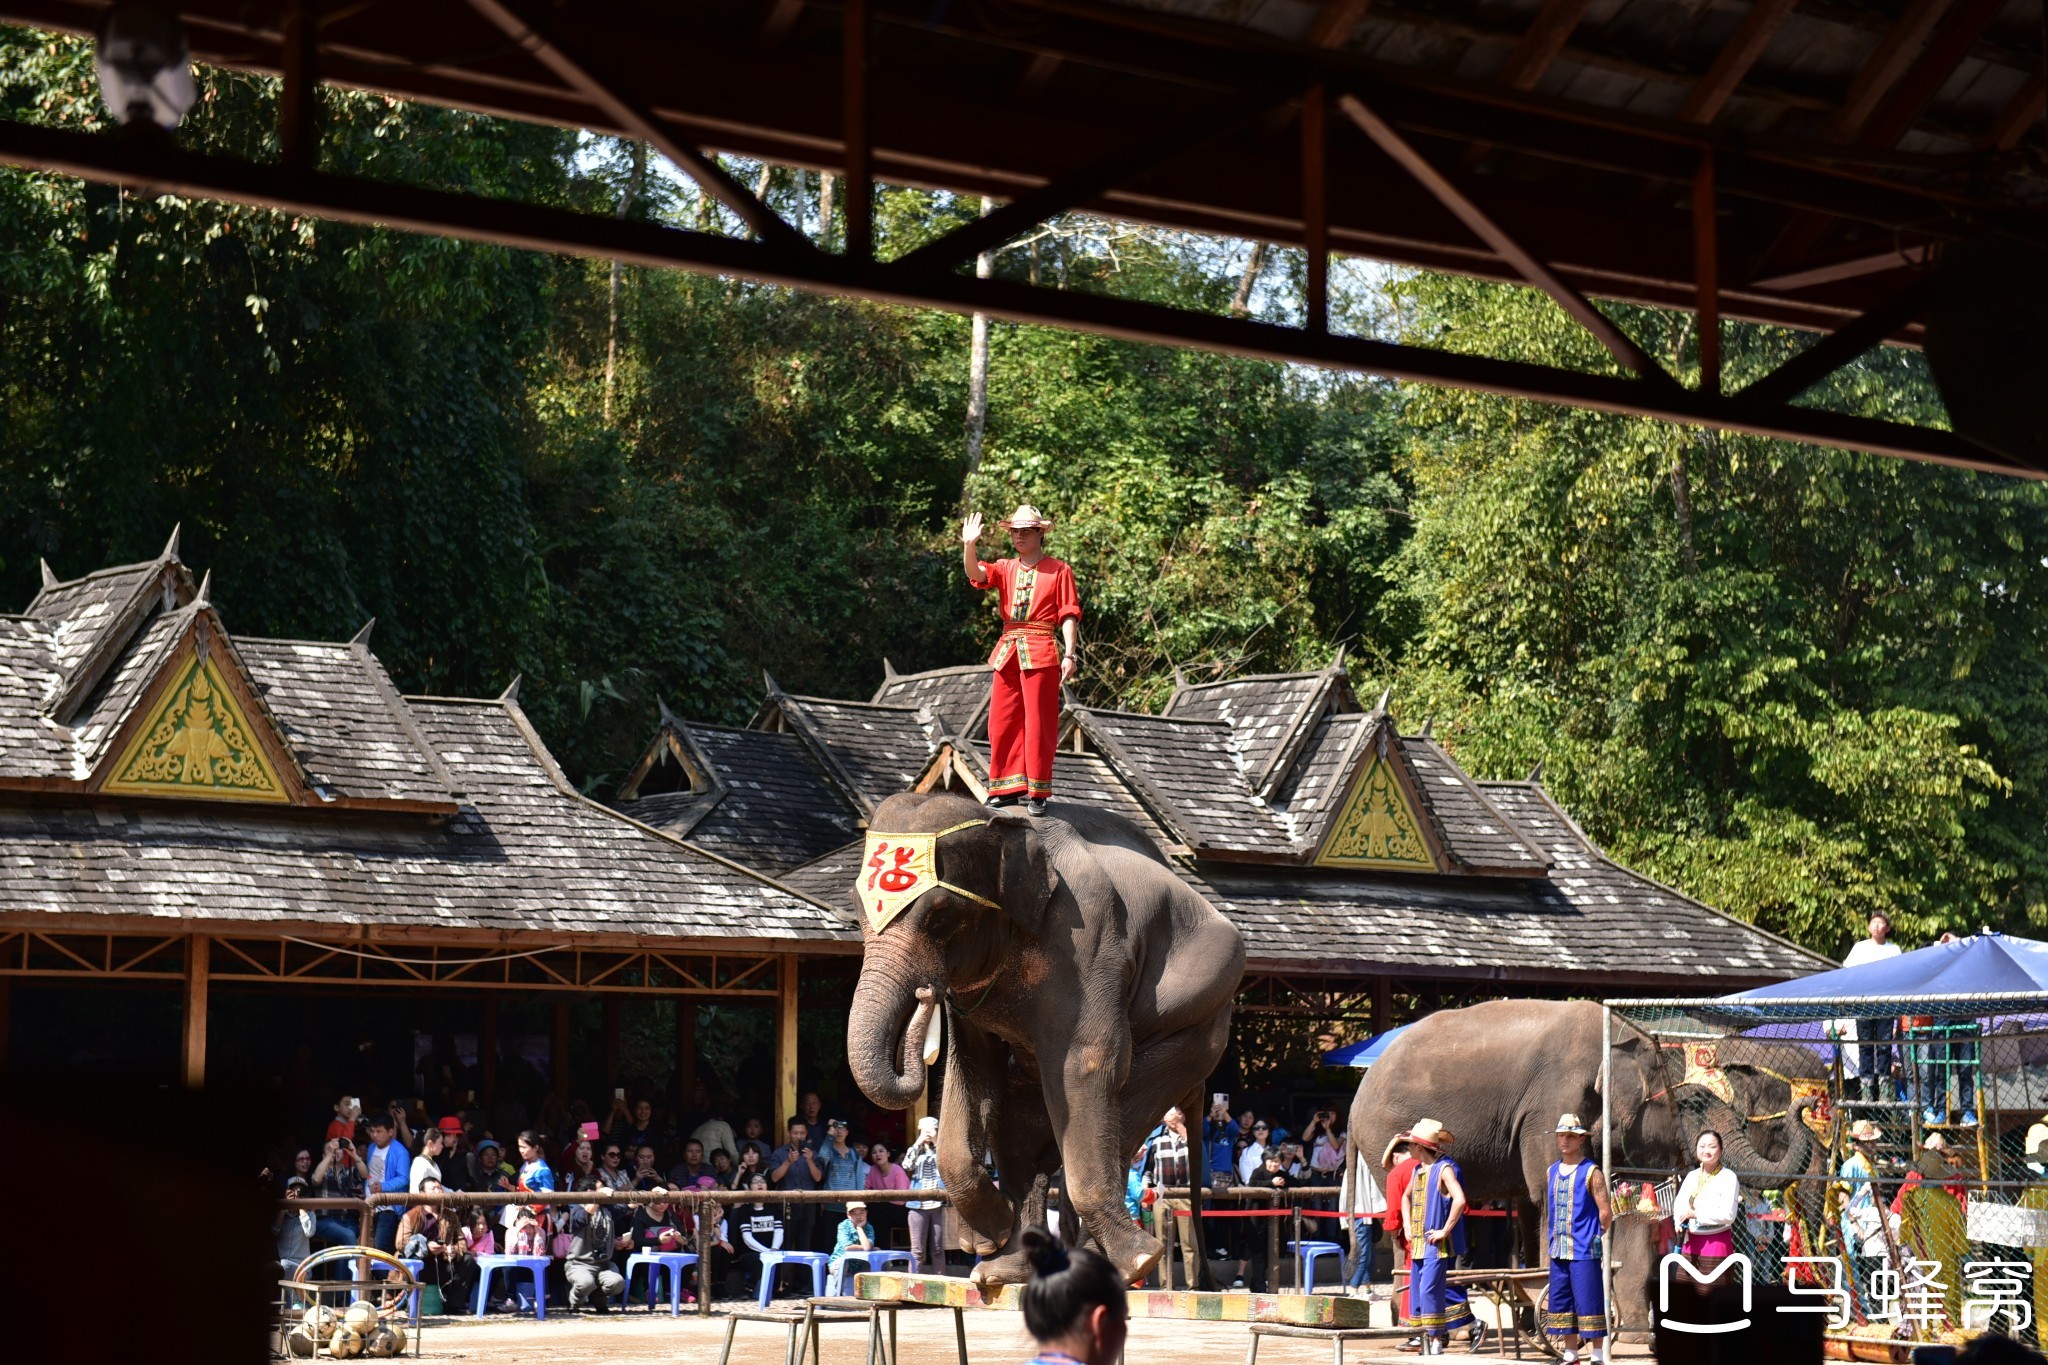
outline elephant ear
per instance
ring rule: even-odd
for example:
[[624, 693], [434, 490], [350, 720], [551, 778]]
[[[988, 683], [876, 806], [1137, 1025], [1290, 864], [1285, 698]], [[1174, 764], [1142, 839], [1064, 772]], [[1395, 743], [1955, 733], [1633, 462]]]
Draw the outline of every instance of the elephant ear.
[[998, 899], [1019, 928], [1036, 937], [1040, 933], [1057, 877], [1041, 836], [1032, 817], [1006, 812], [998, 814], [991, 823], [1002, 839]]

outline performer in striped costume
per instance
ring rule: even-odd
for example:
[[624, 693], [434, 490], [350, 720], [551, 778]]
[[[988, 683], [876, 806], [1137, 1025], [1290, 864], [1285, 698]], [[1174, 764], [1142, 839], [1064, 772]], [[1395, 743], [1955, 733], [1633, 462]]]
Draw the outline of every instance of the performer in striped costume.
[[1614, 1217], [1605, 1176], [1587, 1157], [1587, 1130], [1576, 1113], [1562, 1114], [1555, 1130], [1560, 1159], [1548, 1168], [1545, 1220], [1547, 1252], [1550, 1263], [1545, 1332], [1560, 1340], [1564, 1365], [1577, 1363], [1580, 1344], [1589, 1345], [1593, 1362], [1602, 1362], [1607, 1331], [1602, 1270], [1602, 1237]]
[[1463, 1217], [1467, 1205], [1457, 1163], [1440, 1153], [1455, 1137], [1435, 1120], [1423, 1119], [1402, 1137], [1425, 1164], [1418, 1167], [1409, 1188], [1403, 1211], [1403, 1232], [1409, 1248], [1411, 1321], [1421, 1334], [1424, 1354], [1442, 1354], [1451, 1331], [1472, 1328], [1475, 1323], [1464, 1291], [1447, 1283], [1454, 1260], [1467, 1250]]

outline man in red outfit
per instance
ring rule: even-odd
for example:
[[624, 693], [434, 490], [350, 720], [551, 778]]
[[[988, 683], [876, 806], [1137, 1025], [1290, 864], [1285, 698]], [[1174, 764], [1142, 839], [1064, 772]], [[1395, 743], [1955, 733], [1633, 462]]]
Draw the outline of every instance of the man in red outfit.
[[1062, 684], [1074, 677], [1080, 609], [1072, 568], [1044, 554], [1043, 536], [1053, 523], [1026, 503], [999, 525], [1008, 531], [1017, 556], [991, 563], [980, 560], [976, 548], [984, 525], [980, 515], [971, 513], [962, 527], [963, 568], [977, 590], [997, 589], [1003, 629], [989, 662], [994, 672], [989, 721], [990, 765], [989, 805], [1007, 807], [1026, 797], [1030, 814], [1043, 814], [1051, 789]]

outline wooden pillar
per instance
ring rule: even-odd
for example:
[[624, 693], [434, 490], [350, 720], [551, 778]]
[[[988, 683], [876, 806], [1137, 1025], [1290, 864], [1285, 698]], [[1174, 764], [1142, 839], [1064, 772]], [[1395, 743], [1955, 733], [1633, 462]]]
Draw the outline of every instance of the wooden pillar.
[[554, 1092], [557, 1098], [565, 1102], [569, 1100], [571, 1093], [569, 1070], [570, 1002], [565, 996], [557, 996], [553, 1002], [551, 1053], [550, 1057]]
[[775, 1035], [777, 1058], [773, 1140], [779, 1143], [787, 1133], [787, 1125], [796, 1114], [798, 1077], [798, 960], [795, 954], [780, 954], [778, 962], [778, 1010]]
[[1392, 1026], [1391, 978], [1384, 976], [1376, 976], [1372, 984], [1371, 1027], [1374, 1036], [1384, 1033]]
[[205, 1085], [210, 956], [210, 939], [204, 935], [194, 935], [187, 942], [184, 978], [181, 1077], [186, 1088], [196, 1090]]
[[675, 1072], [679, 1107], [685, 1110], [692, 1109], [695, 1084], [697, 1052], [696, 1030], [698, 1005], [696, 997], [687, 996], [676, 999], [676, 1043]]
[[11, 1038], [11, 977], [0, 977], [0, 1077], [4, 1077], [8, 1069], [8, 1056]]
[[478, 1050], [481, 1090], [479, 1097], [485, 1105], [494, 1104], [499, 1060], [499, 999], [494, 993], [485, 996], [481, 1006]]
[[841, 9], [842, 37], [842, 127], [846, 161], [845, 255], [858, 265], [871, 262], [873, 254], [873, 194], [868, 91], [868, 65], [869, 11], [868, 0], [846, 0]]
[[1301, 156], [1302, 196], [1306, 258], [1305, 324], [1310, 333], [1321, 334], [1328, 331], [1328, 247], [1325, 157], [1327, 104], [1324, 87], [1319, 83], [1311, 87], [1304, 98], [1301, 125]]
[[605, 1083], [607, 1089], [617, 1088], [618, 1084], [620, 1043], [620, 997], [608, 994], [602, 998]]
[[1718, 397], [1722, 392], [1722, 349], [1718, 289], [1718, 226], [1716, 214], [1717, 194], [1712, 150], [1703, 151], [1696, 171], [1693, 189], [1693, 217], [1700, 380], [1701, 391]]

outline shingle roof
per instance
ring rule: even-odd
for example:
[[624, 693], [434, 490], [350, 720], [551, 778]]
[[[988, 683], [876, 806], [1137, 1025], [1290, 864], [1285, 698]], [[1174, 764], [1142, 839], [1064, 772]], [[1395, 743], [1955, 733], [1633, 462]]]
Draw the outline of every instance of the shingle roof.
[[1246, 773], [1255, 785], [1262, 782], [1300, 728], [1314, 719], [1311, 713], [1333, 679], [1329, 672], [1308, 673], [1264, 675], [1179, 687], [1163, 709], [1165, 716], [1202, 721], [1222, 721], [1230, 726]]
[[175, 559], [175, 535], [164, 556], [158, 560], [103, 569], [76, 580], [45, 586], [30, 603], [25, 614], [47, 624], [51, 628], [52, 652], [66, 678], [87, 661], [142, 604], [141, 599], [154, 588], [159, 578], [169, 572], [178, 586], [181, 601], [191, 598], [189, 579]]
[[1165, 818], [1198, 850], [1286, 855], [1294, 851], [1292, 832], [1281, 816], [1254, 796], [1234, 747], [1231, 725], [1221, 720], [1201, 720], [1082, 708], [1073, 713], [1086, 734], [1124, 774], [1142, 784], [1149, 799], [1164, 807]]
[[829, 751], [858, 791], [871, 805], [913, 787], [938, 749], [938, 727], [916, 708], [776, 694], [775, 701], [786, 707], [799, 734], [807, 732]]
[[777, 876], [780, 883], [838, 911], [848, 928], [858, 933], [860, 918], [859, 906], [853, 894], [865, 847], [864, 841], [854, 841]]
[[888, 673], [870, 701], [876, 704], [921, 707], [950, 733], [965, 739], [984, 736], [986, 715], [991, 688], [991, 674], [987, 666], [978, 664], [903, 675]]
[[315, 785], [353, 798], [445, 802], [454, 800], [453, 778], [427, 745], [413, 717], [382, 666], [365, 647], [353, 644], [239, 638], [234, 643], [261, 697], [277, 719], [285, 738]]
[[0, 772], [33, 776], [69, 776], [72, 747], [68, 734], [42, 713], [45, 701], [62, 683], [48, 630], [39, 621], [17, 617], [0, 618]]
[[1362, 712], [1325, 716], [1312, 730], [1296, 760], [1274, 794], [1274, 805], [1285, 811], [1305, 849], [1319, 846], [1329, 825], [1342, 808], [1348, 787], [1353, 751], [1371, 720]]
[[538, 744], [514, 704], [415, 699], [409, 703], [424, 736], [469, 798], [461, 815], [445, 820], [331, 821], [311, 812], [256, 812], [243, 807], [140, 802], [94, 808], [45, 801], [0, 804], [0, 904], [13, 913], [92, 914], [317, 927], [374, 925], [736, 940], [848, 938], [850, 931], [833, 913], [748, 871], [640, 826], [574, 793]]
[[1546, 861], [1484, 794], [1479, 786], [1431, 739], [1410, 735], [1400, 739], [1401, 750], [1409, 764], [1427, 811], [1452, 859], [1470, 869], [1535, 874], [1543, 869]]
[[777, 873], [806, 862], [860, 835], [860, 815], [830, 784], [801, 739], [793, 734], [690, 724], [686, 729], [693, 745], [716, 770], [725, 790], [715, 798], [678, 792], [651, 795], [621, 805], [622, 812], [660, 828], [682, 825], [704, 802], [712, 803], [685, 835], [692, 842], [753, 867]]

